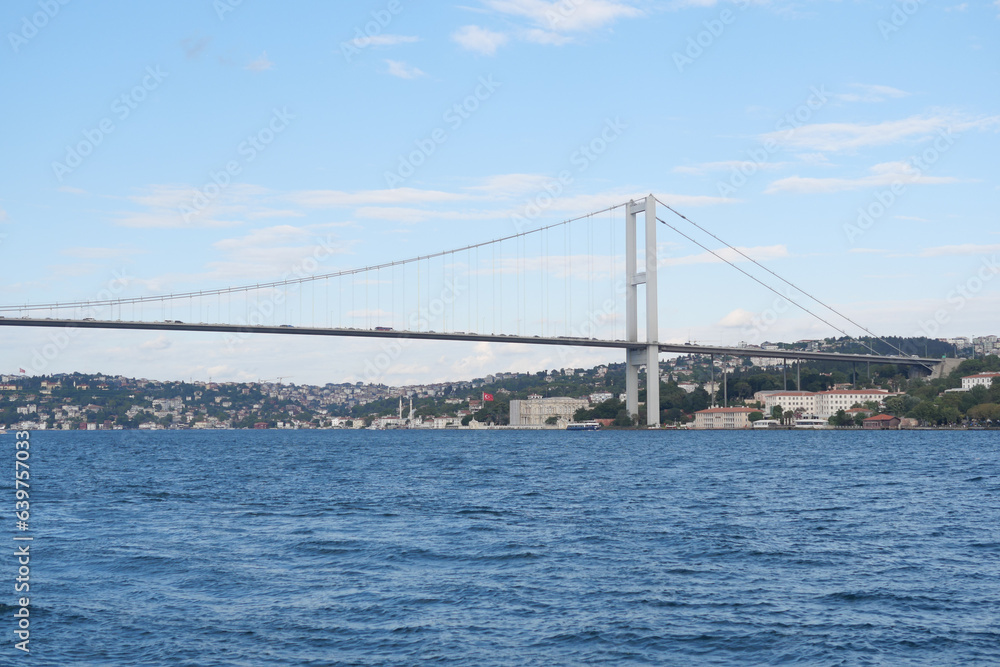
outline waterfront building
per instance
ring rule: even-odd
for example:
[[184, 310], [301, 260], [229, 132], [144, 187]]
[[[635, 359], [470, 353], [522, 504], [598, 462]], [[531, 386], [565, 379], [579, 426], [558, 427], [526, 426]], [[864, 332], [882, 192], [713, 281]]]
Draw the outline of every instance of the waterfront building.
[[749, 419], [749, 415], [757, 410], [741, 407], [731, 408], [711, 408], [695, 412], [694, 429], [749, 429], [752, 425]]
[[873, 401], [882, 406], [885, 399], [896, 394], [880, 389], [838, 389], [820, 392], [786, 391], [770, 393], [764, 396], [764, 413], [769, 416], [773, 408], [778, 405], [785, 411], [798, 412], [805, 415], [814, 415], [821, 419], [827, 419], [841, 410], [847, 411], [857, 404], [863, 405], [867, 402]]
[[764, 402], [763, 413], [767, 416], [771, 415], [773, 408], [779, 405], [783, 412], [787, 411], [798, 412], [811, 415], [816, 413], [816, 396], [815, 392], [797, 391], [777, 391], [767, 393], [763, 396]]
[[588, 408], [591, 402], [586, 398], [577, 398], [561, 397], [543, 398], [537, 395], [533, 395], [526, 400], [510, 400], [510, 426], [546, 426], [546, 421], [553, 417], [559, 420], [567, 422], [572, 421], [574, 413], [581, 408]]
[[867, 402], [872, 401], [883, 407], [885, 398], [896, 395], [881, 389], [845, 389], [820, 392], [816, 394], [815, 414], [822, 419], [827, 419], [841, 410], [847, 411], [856, 404], [863, 405]]
[[873, 430], [881, 430], [898, 429], [902, 421], [897, 417], [885, 414], [880, 414], [864, 420], [863, 425], [864, 429]]

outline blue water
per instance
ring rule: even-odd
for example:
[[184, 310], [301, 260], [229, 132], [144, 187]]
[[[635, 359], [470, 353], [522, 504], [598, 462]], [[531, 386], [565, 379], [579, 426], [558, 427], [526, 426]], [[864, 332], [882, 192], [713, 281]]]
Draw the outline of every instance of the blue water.
[[[540, 433], [536, 432], [240, 432], [33, 433], [32, 438], [32, 613], [30, 665], [561, 665], [604, 664], [705, 665], [760, 664], [877, 665], [1000, 664], [1000, 434], [979, 432]], [[0, 664], [29, 664], [13, 647], [13, 548], [0, 550]], [[0, 505], [12, 507], [13, 434], [1, 438]], [[14, 535], [13, 518], [4, 510], [5, 535]]]

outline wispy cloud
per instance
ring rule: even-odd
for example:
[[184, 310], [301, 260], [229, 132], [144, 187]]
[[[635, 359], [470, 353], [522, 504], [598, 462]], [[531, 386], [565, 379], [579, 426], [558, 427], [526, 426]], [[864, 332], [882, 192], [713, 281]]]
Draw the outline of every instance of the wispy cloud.
[[404, 62], [400, 61], [386, 59], [385, 62], [388, 66], [388, 73], [393, 76], [404, 79], [415, 79], [426, 75], [423, 71]]
[[62, 250], [61, 254], [67, 256], [82, 259], [115, 259], [130, 258], [138, 254], [144, 254], [148, 252], [143, 249], [118, 247], [113, 248], [107, 247], [73, 247]]
[[312, 208], [330, 208], [365, 205], [386, 205], [419, 204], [451, 202], [469, 199], [469, 195], [440, 191], [411, 188], [397, 188], [393, 189], [359, 191], [351, 192], [332, 190], [321, 190], [301, 191], [290, 194], [286, 198], [300, 205]]
[[642, 11], [629, 3], [610, 0], [485, 0], [484, 5], [499, 13], [524, 18], [536, 26], [548, 31], [561, 32], [570, 32], [594, 30], [608, 25], [621, 18], [635, 18], [643, 15]]
[[960, 245], [951, 245], [928, 248], [921, 252], [919, 256], [926, 257], [961, 256], [975, 255], [978, 256], [1000, 253], [1000, 244], [962, 244]]
[[[124, 227], [173, 229], [236, 226], [256, 217], [265, 217], [270, 208], [264, 203], [269, 191], [262, 187], [243, 184], [234, 184], [220, 192], [218, 196], [208, 199], [196, 188], [189, 185], [159, 184], [146, 187], [138, 193], [125, 198], [135, 209], [116, 213], [118, 224]], [[194, 211], [189, 215], [183, 215], [186, 210]]]
[[498, 48], [507, 43], [509, 39], [508, 34], [493, 31], [474, 25], [468, 25], [460, 28], [452, 34], [452, 40], [467, 50], [489, 56], [495, 55]]
[[771, 170], [783, 168], [792, 163], [785, 162], [757, 162], [746, 160], [729, 160], [725, 161], [708, 162], [694, 165], [680, 166], [674, 167], [672, 172], [693, 175], [704, 175], [708, 173], [738, 169], [747, 165], [754, 165], [756, 169]]
[[475, 25], [464, 26], [452, 34], [452, 39], [465, 49], [485, 55], [495, 55], [498, 49], [512, 39], [543, 45], [561, 46], [574, 41], [574, 35], [607, 27], [620, 19], [637, 18], [645, 15], [643, 11], [629, 2], [618, 0], [482, 0], [483, 7], [508, 22], [520, 20], [520, 24], [505, 32], [499, 32]]
[[266, 51], [265, 51], [255, 60], [246, 65], [244, 69], [257, 73], [274, 69], [274, 63], [268, 59]]
[[[709, 264], [720, 263], [724, 260], [733, 264], [749, 262], [746, 258], [732, 248], [721, 248], [714, 251], [719, 257], [707, 252], [681, 257], [672, 257], [664, 258], [659, 261], [659, 266], [686, 266], [700, 264]], [[743, 254], [757, 261], [766, 261], [774, 259], [790, 257], [786, 245], [774, 245], [772, 246], [744, 247], [736, 248]]]
[[530, 29], [521, 33], [521, 37], [526, 41], [538, 44], [560, 46], [564, 45], [573, 41], [571, 37], [552, 31], [548, 31], [540, 29]]
[[781, 192], [804, 193], [830, 193], [854, 190], [880, 186], [887, 186], [896, 183], [925, 185], [955, 183], [958, 179], [951, 177], [943, 177], [927, 176], [908, 162], [889, 162], [876, 165], [870, 169], [871, 174], [857, 178], [813, 178], [794, 176], [775, 181], [764, 191], [769, 194]]
[[805, 125], [795, 129], [772, 132], [761, 136], [761, 141], [772, 141], [782, 145], [800, 149], [832, 152], [855, 151], [862, 148], [890, 145], [902, 142], [926, 140], [943, 131], [959, 132], [971, 129], [985, 130], [1000, 125], [1000, 116], [983, 117], [974, 119], [964, 118], [953, 115], [929, 115], [871, 124], [855, 123], [828, 123]]
[[843, 102], [868, 102], [872, 103], [885, 101], [889, 99], [896, 99], [906, 97], [910, 95], [910, 93], [888, 86], [880, 85], [858, 84], [853, 84], [849, 87], [853, 88], [855, 92], [839, 94], [835, 95], [835, 98]]
[[419, 42], [419, 37], [415, 36], [410, 36], [390, 34], [382, 34], [368, 37], [360, 37], [350, 41], [353, 45], [359, 48], [365, 48], [370, 46], [381, 47], [393, 46], [402, 44]]
[[181, 40], [181, 46], [185, 54], [188, 59], [196, 59], [207, 47], [211, 41], [211, 37], [190, 37]]

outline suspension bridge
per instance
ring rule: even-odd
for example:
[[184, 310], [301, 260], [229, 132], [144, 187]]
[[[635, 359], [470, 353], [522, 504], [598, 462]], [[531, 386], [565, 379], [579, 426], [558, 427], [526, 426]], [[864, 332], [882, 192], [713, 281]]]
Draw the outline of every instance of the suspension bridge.
[[[312, 272], [284, 280], [178, 293], [0, 306], [0, 326], [216, 332], [237, 336], [258, 334], [392, 338], [622, 349], [626, 359], [626, 409], [635, 416], [639, 411], [639, 378], [644, 368], [648, 380], [659, 377], [659, 354], [670, 353], [895, 364], [931, 370], [943, 360], [908, 356], [890, 344], [899, 355], [855, 354], [665, 343], [660, 341], [658, 229], [666, 226], [768, 290], [782, 297], [842, 335], [849, 335], [843, 327], [831, 323], [827, 310], [874, 339], [882, 340], [866, 328], [781, 277], [652, 195], [591, 213], [476, 244], [376, 265], [327, 273]], [[657, 215], [657, 206], [704, 232], [758, 269], [756, 276]], [[659, 381], [646, 381], [647, 403], [659, 404]], [[810, 308], [776, 289], [777, 280], [794, 288], [802, 301], [811, 300]], [[648, 410], [647, 424], [659, 426], [659, 410]]]

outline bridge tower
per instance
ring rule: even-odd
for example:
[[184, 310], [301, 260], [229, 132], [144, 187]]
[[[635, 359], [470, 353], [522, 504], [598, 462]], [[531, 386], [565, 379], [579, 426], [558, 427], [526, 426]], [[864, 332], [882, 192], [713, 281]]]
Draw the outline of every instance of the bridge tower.
[[[657, 255], [656, 201], [652, 194], [639, 202], [631, 201], [627, 204], [626, 237], [626, 340], [637, 344], [627, 349], [626, 384], [626, 407], [629, 415], [638, 415], [639, 366], [645, 365], [647, 382], [647, 426], [656, 427], [660, 426], [659, 395], [659, 359]], [[639, 341], [638, 330], [638, 288], [639, 284], [645, 284], [646, 302], [645, 310], [646, 334], [644, 345]], [[645, 214], [645, 255], [640, 273], [637, 240], [637, 216], [640, 212]]]

